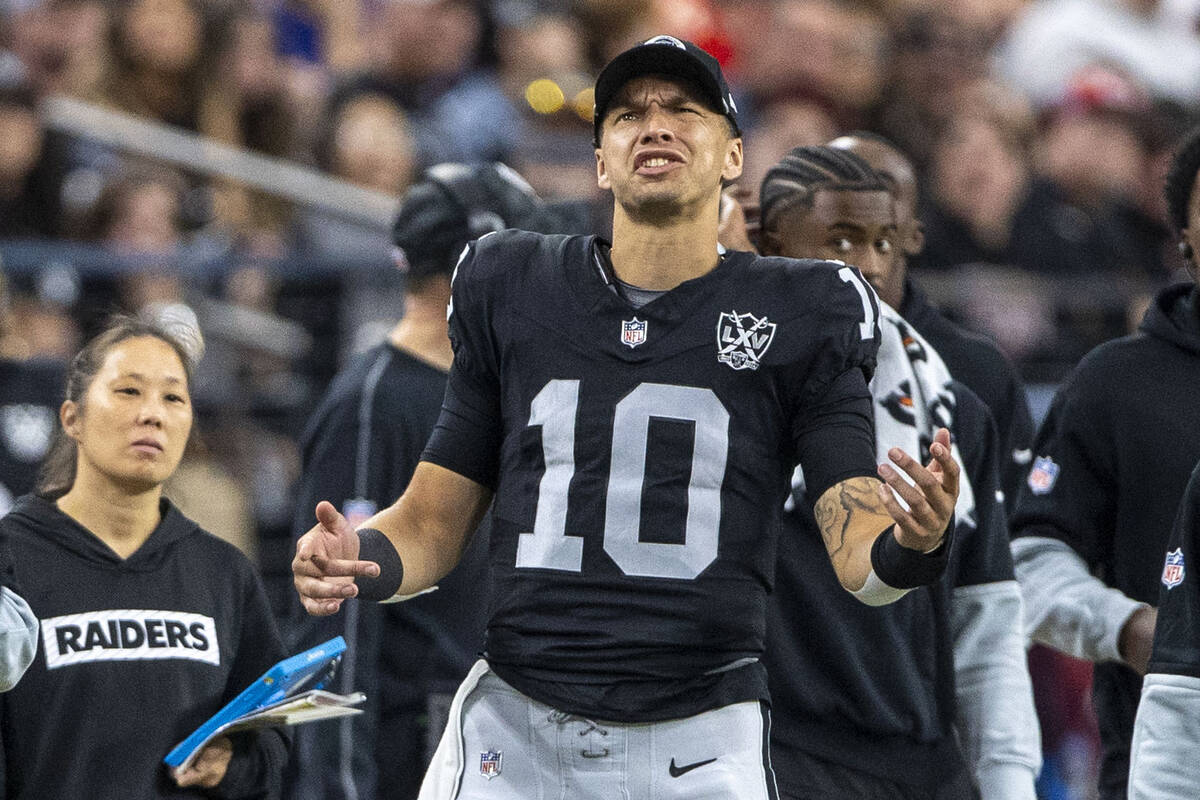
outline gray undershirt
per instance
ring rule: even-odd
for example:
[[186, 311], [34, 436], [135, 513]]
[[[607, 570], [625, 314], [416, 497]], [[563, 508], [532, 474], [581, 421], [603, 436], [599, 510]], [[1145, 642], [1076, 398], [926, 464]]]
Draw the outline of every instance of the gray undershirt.
[[610, 286], [614, 292], [636, 308], [641, 308], [666, 293], [666, 290], [648, 290], [629, 284], [614, 277], [614, 281]]

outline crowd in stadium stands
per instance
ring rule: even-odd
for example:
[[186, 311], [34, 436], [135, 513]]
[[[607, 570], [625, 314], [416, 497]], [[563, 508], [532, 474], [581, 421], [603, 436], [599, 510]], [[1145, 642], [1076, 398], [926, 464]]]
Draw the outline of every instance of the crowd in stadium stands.
[[[1055, 384], [1091, 347], [1135, 328], [1156, 289], [1185, 277], [1160, 189], [1176, 140], [1200, 119], [1200, 0], [5, 0], [0, 3], [0, 249], [8, 279], [0, 358], [64, 360], [112, 313], [185, 303], [196, 312], [210, 344], [194, 393], [203, 448], [182, 465], [167, 493], [199, 525], [231, 539], [259, 561], [277, 609], [289, 602], [294, 492], [301, 464], [296, 435], [346, 357], [381, 342], [403, 303], [403, 278], [391, 265], [389, 231], [350, 215], [301, 206], [231, 180], [154, 161], [132, 141], [120, 147], [51, 126], [40, 112], [45, 99], [64, 95], [304, 166], [397, 198], [436, 162], [504, 161], [526, 178], [541, 197], [603, 208], [591, 142], [592, 85], [599, 66], [636, 41], [664, 32], [696, 42], [720, 59], [733, 89], [746, 139], [745, 195], [755, 195], [766, 171], [794, 146], [823, 144], [849, 130], [873, 131], [898, 144], [917, 166], [925, 250], [910, 263], [912, 278], [959, 322], [992, 336], [1032, 384]], [[1073, 798], [1093, 782], [1094, 722], [1081, 704], [1087, 669], [1034, 649], [1047, 757], [1045, 797]], [[12, 249], [32, 242], [54, 245], [32, 262]]]

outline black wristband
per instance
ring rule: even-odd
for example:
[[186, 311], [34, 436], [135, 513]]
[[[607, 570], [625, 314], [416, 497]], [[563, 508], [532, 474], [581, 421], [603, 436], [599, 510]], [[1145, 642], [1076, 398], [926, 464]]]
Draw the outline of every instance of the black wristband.
[[941, 543], [931, 552], [925, 553], [905, 547], [896, 540], [894, 533], [894, 525], [889, 526], [877, 537], [872, 547], [870, 557], [872, 567], [877, 577], [889, 586], [898, 589], [911, 589], [934, 583], [943, 573], [947, 563], [950, 549], [950, 537], [954, 527], [953, 516]]
[[378, 577], [357, 576], [354, 581], [359, 590], [358, 597], [366, 600], [381, 601], [390, 599], [399, 591], [403, 578], [403, 566], [399, 553], [384, 533], [376, 529], [364, 528], [357, 531], [360, 544], [359, 560], [371, 561], [379, 564], [380, 572]]

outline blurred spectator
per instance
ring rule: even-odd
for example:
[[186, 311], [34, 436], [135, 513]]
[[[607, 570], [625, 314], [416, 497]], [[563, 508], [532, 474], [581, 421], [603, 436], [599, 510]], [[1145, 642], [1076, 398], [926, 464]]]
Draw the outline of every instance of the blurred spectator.
[[745, 167], [738, 184], [756, 195], [765, 173], [794, 147], [820, 145], [832, 139], [837, 134], [838, 125], [818, 102], [797, 98], [778, 98], [759, 109], [754, 123], [745, 135]]
[[[965, 315], [999, 341], [1009, 355], [1017, 360], [1047, 362], [1058, 373], [1100, 341], [1125, 332], [1125, 300], [1155, 272], [1159, 247], [1147, 244], [1131, 206], [1114, 199], [1096, 175], [1078, 176], [1096, 169], [1095, 163], [1066, 135], [1054, 158], [1061, 166], [1045, 177], [1034, 172], [1032, 155], [1037, 142], [1032, 114], [1020, 97], [986, 80], [964, 87], [951, 98], [952, 113], [934, 141], [926, 210], [926, 249], [918, 263], [924, 268], [945, 270], [967, 264], [1006, 266], [1015, 271], [1004, 274], [975, 270], [956, 279], [954, 289], [966, 299]], [[1145, 152], [1136, 137], [1124, 155], [1144, 170]], [[1113, 172], [1128, 169], [1113, 163]]]
[[99, 197], [79, 226], [80, 237], [100, 244], [122, 261], [123, 267], [117, 274], [94, 274], [84, 277], [83, 301], [79, 316], [86, 332], [93, 330], [115, 311], [135, 313], [154, 303], [169, 304], [183, 301], [192, 287], [180, 269], [183, 243], [182, 197], [186, 187], [183, 177], [171, 170], [133, 163], [102, 190]]
[[186, 188], [181, 176], [171, 170], [149, 167], [133, 166], [105, 188], [93, 209], [85, 231], [85, 237], [103, 242], [119, 254], [135, 256], [172, 255], [182, 242], [181, 198]]
[[450, 160], [469, 162], [500, 159], [517, 147], [516, 136], [519, 128], [514, 107], [506, 98], [492, 72], [485, 67], [490, 22], [483, 4], [468, 0], [385, 0], [372, 24], [375, 35], [368, 73], [358, 80], [358, 85], [380, 91], [394, 98], [413, 120], [415, 134], [425, 163]]
[[362, 28], [364, 3], [341, 0], [280, 0], [273, 4], [272, 16], [281, 57], [292, 62], [320, 62], [334, 73], [347, 73], [361, 69], [366, 58], [365, 32]]
[[32, 90], [23, 84], [0, 86], [0, 237], [18, 238], [51, 236], [58, 233], [56, 224], [58, 219], [57, 172], [45, 149], [46, 136], [37, 114], [36, 101]]
[[1171, 98], [1185, 104], [1195, 104], [1200, 96], [1200, 33], [1195, 25], [1198, 19], [1196, 5], [1162, 0], [1037, 0], [1026, 7], [997, 52], [998, 73], [1023, 91], [1037, 104], [1050, 103], [1061, 97], [1068, 83], [1079, 70], [1093, 64], [1111, 65], [1127, 73], [1153, 94]]
[[[1124, 193], [1139, 182], [1133, 170], [1144, 168], [1145, 150], [1132, 133], [1116, 142], [1097, 142], [1112, 131], [1110, 116], [1061, 115], [1062, 129], [1053, 119], [1042, 139], [1036, 140], [1032, 117], [1020, 100], [996, 85], [983, 82], [966, 87], [952, 100], [954, 111], [934, 141], [930, 170], [926, 249], [922, 266], [943, 269], [966, 263], [1004, 264], [1049, 278], [1146, 273], [1146, 267], [1114, 211], [1113, 183], [1098, 173], [1115, 173]], [[1032, 150], [1039, 140], [1047, 174], [1038, 176], [1032, 168]], [[1098, 165], [1088, 148], [1098, 149], [1114, 158]]]
[[412, 180], [417, 160], [413, 139], [413, 132], [406, 113], [388, 96], [373, 92], [357, 92], [337, 98], [330, 110], [327, 140], [323, 142], [319, 161], [333, 174], [357, 185], [396, 195], [402, 193]]
[[964, 87], [985, 77], [988, 72], [988, 57], [995, 32], [988, 23], [970, 15], [956, 14], [957, 3], [936, 3], [923, 8], [907, 7], [893, 10], [893, 47], [890, 80], [878, 114], [878, 127], [901, 146], [922, 169], [927, 165], [931, 156], [931, 143], [936, 132], [951, 123], [949, 119], [958, 109], [946, 100]]
[[1046, 122], [1039, 137], [1037, 164], [1040, 173], [1057, 184], [1072, 200], [1087, 207], [1098, 207], [1115, 200], [1127, 200], [1139, 185], [1146, 155], [1140, 128], [1145, 127], [1144, 119], [1150, 111], [1149, 99], [1136, 84], [1113, 71], [1092, 66], [1074, 76], [1061, 95], [1046, 112]]
[[655, 0], [580, 0], [575, 5], [575, 13], [581, 21], [591, 47], [591, 56], [594, 64], [603, 64], [635, 42], [663, 32], [661, 28], [639, 38], [638, 34], [646, 31]]
[[775, 0], [766, 26], [756, 31], [757, 41], [738, 48], [738, 78], [760, 102], [767, 102], [776, 97], [799, 97], [815, 101], [830, 109], [842, 127], [860, 126], [879, 99], [886, 76], [885, 67], [889, 36], [883, 17], [871, 4], [863, 2], [837, 2], [833, 0]]
[[25, 359], [24, 354], [29, 349], [12, 326], [15, 321], [10, 313], [10, 299], [4, 274], [0, 271], [0, 517], [7, 512], [15, 498], [33, 490], [37, 467], [48, 451], [57, 423], [65, 375], [63, 362], [43, 359]]
[[[222, 17], [215, 27], [213, 53], [205, 64], [207, 70], [198, 110], [198, 130], [204, 135], [223, 143], [278, 157], [295, 157], [293, 113], [286, 90], [286, 70], [277, 55], [273, 27], [266, 16], [245, 10]], [[217, 222], [256, 252], [281, 250], [284, 231], [290, 216], [290, 207], [282, 201], [223, 180], [214, 187], [213, 210]]]
[[511, 163], [542, 196], [563, 198], [586, 198], [599, 196], [595, 175], [595, 159], [589, 136], [593, 100], [586, 42], [578, 25], [563, 12], [539, 10], [531, 5], [513, 3], [502, 7], [498, 47], [500, 84], [514, 105], [521, 110], [518, 137], [521, 145], [513, 150]]
[[1112, 257], [1126, 273], [1166, 281], [1173, 262], [1165, 260], [1170, 238], [1160, 188], [1174, 139], [1164, 118], [1140, 87], [1114, 71], [1092, 67], [1075, 76], [1058, 102], [1044, 113], [1046, 117], [1036, 150], [1036, 169], [1062, 192], [1068, 201], [1105, 226], [1111, 226], [1113, 246], [1120, 248]]
[[198, 130], [203, 83], [208, 74], [201, 60], [212, 55], [212, 31], [201, 0], [122, 0], [115, 5], [110, 26], [112, 53], [112, 67], [104, 93], [108, 102], [125, 111], [191, 130]]
[[[373, 91], [351, 90], [334, 99], [329, 108], [318, 146], [317, 159], [319, 166], [337, 177], [363, 187], [398, 196], [412, 183], [417, 164], [416, 144], [408, 116], [390, 96]], [[342, 219], [321, 211], [301, 211], [296, 232], [300, 252], [320, 258], [335, 259], [343, 263], [366, 260], [383, 265], [390, 264], [390, 247], [385, 230]]]
[[42, 95], [59, 92], [87, 99], [98, 99], [109, 68], [109, 4], [100, 0], [43, 0], [43, 2], [31, 3], [11, 17], [8, 27], [13, 52], [19, 61], [30, 84]]

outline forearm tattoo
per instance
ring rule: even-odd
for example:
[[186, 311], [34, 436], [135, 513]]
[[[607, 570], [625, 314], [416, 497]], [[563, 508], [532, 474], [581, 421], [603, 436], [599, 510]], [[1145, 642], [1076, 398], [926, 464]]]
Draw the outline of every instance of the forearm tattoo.
[[865, 476], [845, 480], [833, 487], [836, 491], [826, 491], [814, 506], [814, 515], [824, 541], [831, 558], [838, 556], [846, 546], [847, 532], [857, 518], [864, 513], [877, 518], [884, 512], [875, 489], [880, 484], [877, 479]]

